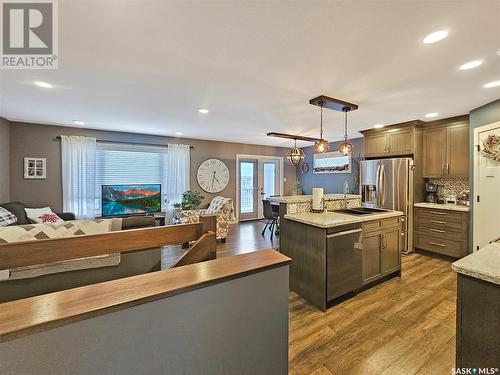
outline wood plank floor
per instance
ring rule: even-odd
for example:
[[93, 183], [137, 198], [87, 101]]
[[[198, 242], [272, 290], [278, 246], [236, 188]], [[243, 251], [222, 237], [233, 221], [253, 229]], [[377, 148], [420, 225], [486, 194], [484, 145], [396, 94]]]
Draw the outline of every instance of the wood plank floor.
[[[420, 254], [414, 254], [403, 257], [402, 277], [392, 279], [330, 309], [325, 313], [319, 311], [294, 292], [289, 293], [289, 373], [294, 375], [305, 374], [378, 374], [431, 375], [450, 374], [455, 361], [455, 321], [456, 275], [451, 269], [451, 260]], [[232, 226], [226, 244], [218, 243], [218, 258], [262, 249], [278, 247], [278, 237], [271, 241], [269, 230], [263, 238], [261, 234], [264, 222], [248, 222]]]

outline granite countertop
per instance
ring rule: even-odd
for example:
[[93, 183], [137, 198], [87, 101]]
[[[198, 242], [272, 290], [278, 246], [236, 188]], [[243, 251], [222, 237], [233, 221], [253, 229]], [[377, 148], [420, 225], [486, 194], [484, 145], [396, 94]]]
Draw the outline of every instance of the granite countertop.
[[421, 203], [415, 203], [414, 206], [415, 207], [430, 208], [434, 209], [449, 210], [465, 212], [469, 212], [469, 207], [467, 206], [463, 206], [455, 204], [443, 204], [431, 203], [423, 202]]
[[497, 243], [492, 243], [469, 255], [453, 263], [452, 268], [455, 272], [469, 276], [500, 285], [500, 243], [496, 242]]
[[[292, 195], [290, 196], [277, 196], [268, 198], [271, 202], [280, 203], [293, 203], [308, 202], [312, 200], [312, 195]], [[324, 194], [324, 200], [344, 200], [344, 195], [342, 194]], [[362, 197], [359, 195], [351, 194], [347, 194], [346, 199], [359, 199]]]
[[343, 225], [378, 220], [393, 217], [403, 216], [403, 212], [397, 211], [390, 211], [379, 213], [375, 213], [364, 215], [354, 215], [327, 211], [322, 213], [315, 213], [311, 212], [291, 214], [285, 214], [284, 218], [310, 225], [322, 228], [328, 228]]

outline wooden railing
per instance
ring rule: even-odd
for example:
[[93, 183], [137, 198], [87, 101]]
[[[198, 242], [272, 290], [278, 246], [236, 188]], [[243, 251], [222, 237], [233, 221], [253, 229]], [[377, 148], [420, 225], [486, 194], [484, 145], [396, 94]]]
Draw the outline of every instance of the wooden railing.
[[200, 218], [200, 223], [129, 230], [92, 235], [84, 235], [72, 237], [10, 243], [0, 245], [0, 269], [10, 269], [20, 267], [102, 255], [116, 253], [122, 253], [155, 248], [167, 245], [179, 244], [191, 241], [197, 241], [180, 259], [181, 264], [175, 264], [174, 266], [182, 265], [215, 258], [216, 250], [216, 237], [215, 233], [216, 223], [216, 216], [205, 216]]

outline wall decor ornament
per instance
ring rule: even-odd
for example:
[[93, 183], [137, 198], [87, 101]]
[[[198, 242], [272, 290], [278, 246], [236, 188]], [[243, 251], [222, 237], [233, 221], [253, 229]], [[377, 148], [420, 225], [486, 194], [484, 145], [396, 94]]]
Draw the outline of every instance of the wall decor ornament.
[[499, 136], [491, 134], [483, 141], [483, 150], [481, 150], [481, 155], [485, 157], [486, 158], [496, 161], [500, 161], [500, 136]]
[[302, 174], [306, 174], [309, 170], [309, 167], [308, 163], [304, 163], [300, 166], [300, 170]]
[[46, 158], [24, 157], [24, 179], [46, 179]]

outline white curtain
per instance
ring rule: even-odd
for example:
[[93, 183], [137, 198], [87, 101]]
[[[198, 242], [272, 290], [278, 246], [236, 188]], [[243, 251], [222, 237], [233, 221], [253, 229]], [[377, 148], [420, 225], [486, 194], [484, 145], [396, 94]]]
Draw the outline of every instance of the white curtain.
[[64, 212], [73, 212], [78, 219], [87, 219], [95, 217], [95, 185], [96, 181], [95, 174], [96, 143], [96, 139], [92, 138], [76, 136], [61, 136], [62, 173], [63, 201]]
[[180, 203], [182, 199], [182, 193], [190, 189], [190, 145], [174, 144], [168, 144], [168, 153], [167, 170], [164, 179], [164, 184], [166, 187], [166, 194], [167, 206], [175, 202]]

